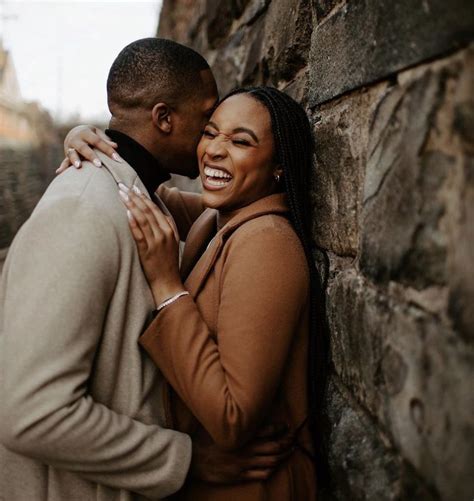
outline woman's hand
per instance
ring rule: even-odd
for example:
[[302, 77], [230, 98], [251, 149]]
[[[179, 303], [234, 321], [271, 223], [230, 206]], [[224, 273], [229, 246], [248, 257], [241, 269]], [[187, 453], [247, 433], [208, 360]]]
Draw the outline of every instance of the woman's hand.
[[138, 188], [134, 187], [130, 190], [124, 184], [119, 184], [119, 193], [128, 210], [127, 213], [132, 234], [137, 244], [140, 260], [154, 297], [157, 306], [164, 301], [184, 289], [179, 272], [179, 238], [172, 223], [149, 198], [144, 195]]
[[102, 165], [100, 160], [94, 152], [92, 148], [96, 148], [116, 161], [122, 162], [121, 158], [114, 150], [119, 146], [114, 142], [100, 129], [89, 125], [81, 125], [72, 129], [67, 135], [64, 142], [64, 149], [66, 157], [62, 162], [60, 166], [56, 171], [57, 175], [73, 165], [77, 168], [82, 167], [81, 158], [90, 161], [99, 168]]

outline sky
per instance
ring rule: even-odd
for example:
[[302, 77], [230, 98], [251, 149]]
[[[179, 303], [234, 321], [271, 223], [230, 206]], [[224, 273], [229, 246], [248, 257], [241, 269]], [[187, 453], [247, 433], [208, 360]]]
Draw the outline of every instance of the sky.
[[113, 61], [123, 47], [137, 39], [155, 35], [161, 6], [161, 0], [130, 1], [126, 0], [57, 0], [53, 1], [29, 0], [0, 0], [0, 34], [4, 47], [11, 52], [16, 70], [23, 99], [30, 101], [39, 101], [53, 116], [61, 121], [79, 118], [93, 123], [107, 121], [109, 114], [106, 103], [106, 93], [105, 88], [108, 71]]

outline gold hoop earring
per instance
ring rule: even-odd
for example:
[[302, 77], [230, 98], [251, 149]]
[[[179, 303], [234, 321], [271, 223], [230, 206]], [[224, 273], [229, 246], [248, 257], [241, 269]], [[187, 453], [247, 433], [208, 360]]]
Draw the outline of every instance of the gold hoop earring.
[[277, 174], [274, 176], [277, 183], [279, 183], [280, 179], [280, 175], [278, 174]]

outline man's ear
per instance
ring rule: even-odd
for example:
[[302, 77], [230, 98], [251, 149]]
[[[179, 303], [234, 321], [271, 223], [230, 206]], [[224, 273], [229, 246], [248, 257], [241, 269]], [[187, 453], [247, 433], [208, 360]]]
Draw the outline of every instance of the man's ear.
[[165, 103], [158, 103], [153, 106], [152, 112], [152, 120], [154, 125], [162, 132], [166, 134], [170, 133], [172, 129], [171, 108]]

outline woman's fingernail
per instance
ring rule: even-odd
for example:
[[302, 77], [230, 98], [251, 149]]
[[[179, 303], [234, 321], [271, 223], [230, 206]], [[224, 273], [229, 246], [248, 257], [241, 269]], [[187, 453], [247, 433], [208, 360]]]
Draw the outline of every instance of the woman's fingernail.
[[113, 159], [118, 162], [123, 163], [123, 161], [122, 159], [117, 153], [113, 153], [112, 156]]
[[74, 161], [74, 165], [76, 168], [80, 168], [81, 166], [81, 162], [79, 160], [75, 160], [77, 161]]
[[93, 164], [97, 167], [101, 167], [102, 164], [100, 160], [96, 158], [96, 159], [93, 160]]
[[140, 195], [142, 194], [141, 190], [136, 186], [134, 186], [136, 185], [132, 186], [132, 190], [133, 190], [135, 194]]
[[128, 187], [124, 184], [120, 182], [118, 184], [120, 190], [125, 191], [123, 192], [128, 193], [130, 191]]
[[124, 192], [120, 190], [119, 191], [119, 196], [121, 197], [124, 202], [128, 202], [129, 200], [129, 199], [128, 195]]
[[134, 219], [132, 214], [130, 210], [127, 210], [127, 216], [130, 221], [134, 221], [132, 220]]

